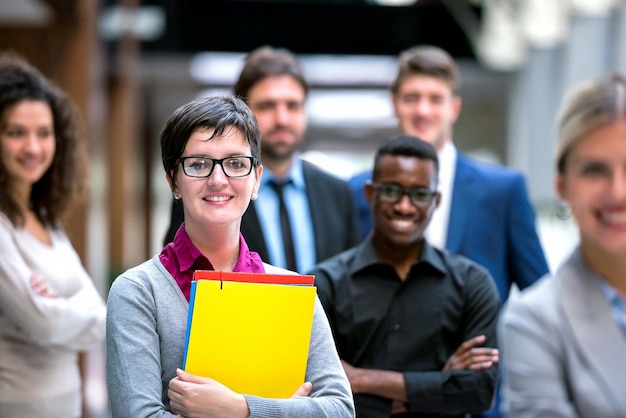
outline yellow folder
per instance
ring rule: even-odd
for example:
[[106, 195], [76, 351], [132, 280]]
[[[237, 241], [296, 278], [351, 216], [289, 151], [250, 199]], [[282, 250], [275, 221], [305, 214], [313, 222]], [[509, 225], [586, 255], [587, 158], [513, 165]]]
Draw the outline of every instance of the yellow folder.
[[[274, 398], [289, 398], [304, 381], [307, 361], [316, 291], [313, 285], [313, 276], [296, 276], [202, 271], [195, 274], [191, 289], [186, 347], [183, 365], [183, 369], [190, 373], [215, 379], [236, 392]], [[256, 275], [259, 282], [255, 282]]]

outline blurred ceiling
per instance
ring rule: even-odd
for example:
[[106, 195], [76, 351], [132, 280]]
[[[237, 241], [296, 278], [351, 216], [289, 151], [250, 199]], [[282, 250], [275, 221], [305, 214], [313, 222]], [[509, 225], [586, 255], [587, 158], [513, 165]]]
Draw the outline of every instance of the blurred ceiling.
[[[420, 0], [409, 6], [383, 6], [371, 0], [141, 0], [141, 7], [154, 6], [161, 8], [165, 17], [165, 28], [160, 38], [142, 43], [144, 52], [163, 52], [190, 53], [202, 51], [219, 51], [248, 52], [261, 43], [285, 47], [299, 54], [350, 54], [393, 55], [410, 46], [424, 43], [437, 45], [447, 50], [456, 58], [476, 58], [472, 44], [480, 23], [481, 9], [480, 2], [467, 0]], [[113, 0], [106, 0], [105, 5], [113, 6], [120, 3]]]
[[74, 14], [77, 0], [0, 0], [0, 25], [5, 26], [21, 26], [25, 25], [34, 26], [45, 25], [51, 22], [55, 15], [62, 14]]
[[[407, 0], [134, 0], [101, 0], [101, 33], [113, 51], [124, 28], [135, 32], [140, 40], [143, 53], [174, 53], [191, 54], [204, 51], [247, 52], [262, 44], [282, 46], [298, 54], [343, 54], [396, 56], [398, 52], [415, 44], [432, 44], [442, 47], [457, 58], [476, 59], [475, 47], [483, 13], [483, 0], [415, 0], [413, 5], [391, 6], [382, 4], [404, 4]], [[0, 0], [0, 24], [7, 26], [45, 26], [61, 14], [70, 14], [77, 8], [77, 0]], [[116, 9], [114, 22], [119, 30], [118, 34], [104, 33], [103, 17]], [[139, 6], [138, 13], [132, 11], [132, 4]]]
[[[100, 0], [99, 30], [109, 69], [114, 71], [122, 34], [131, 32], [141, 43], [141, 81], [155, 129], [159, 128], [174, 108], [209, 88], [229, 90], [246, 53], [263, 44], [287, 48], [301, 57], [313, 87], [310, 103], [310, 135], [318, 139], [328, 138], [329, 147], [338, 144], [337, 138], [376, 143], [396, 128], [389, 104], [387, 86], [395, 71], [397, 54], [408, 47], [419, 44], [433, 44], [446, 49], [460, 62], [463, 76], [462, 94], [467, 103], [479, 103], [475, 109], [502, 109], [505, 78], [484, 71], [477, 59], [475, 46], [484, 13], [482, 0], [419, 0], [412, 5], [386, 6], [375, 2], [398, 3], [407, 0]], [[72, 13], [81, 0], [0, 0], [0, 25], [45, 26], [60, 15]]]

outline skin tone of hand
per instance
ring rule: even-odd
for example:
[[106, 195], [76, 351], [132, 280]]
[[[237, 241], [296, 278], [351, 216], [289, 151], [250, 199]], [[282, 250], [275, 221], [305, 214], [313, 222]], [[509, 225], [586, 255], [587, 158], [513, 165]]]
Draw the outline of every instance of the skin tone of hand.
[[58, 296], [56, 290], [52, 288], [44, 277], [34, 272], [30, 279], [30, 283], [31, 287], [35, 293], [40, 296], [45, 297], [53, 298]]
[[448, 360], [442, 370], [444, 371], [451, 370], [468, 370], [478, 371], [490, 368], [495, 364], [499, 362], [499, 350], [486, 347], [476, 347], [484, 342], [486, 337], [483, 335], [479, 335], [464, 342]]
[[[234, 418], [238, 417], [247, 418], [250, 414], [246, 400], [244, 396], [233, 391], [213, 379], [201, 377], [187, 373], [177, 368], [176, 377], [170, 380], [168, 394], [170, 401], [171, 411], [187, 418], [218, 418], [227, 417]], [[313, 388], [310, 382], [304, 382], [291, 397], [302, 396], [308, 396]]]
[[[409, 412], [404, 404], [408, 401], [404, 379], [402, 372], [356, 368], [342, 360], [342, 364], [349, 380], [354, 394], [365, 393], [392, 399], [391, 414]], [[470, 370], [477, 371], [490, 368], [499, 361], [499, 350], [485, 347], [476, 347], [485, 342], [485, 335], [479, 335], [464, 342], [447, 361], [442, 371], [453, 370]]]

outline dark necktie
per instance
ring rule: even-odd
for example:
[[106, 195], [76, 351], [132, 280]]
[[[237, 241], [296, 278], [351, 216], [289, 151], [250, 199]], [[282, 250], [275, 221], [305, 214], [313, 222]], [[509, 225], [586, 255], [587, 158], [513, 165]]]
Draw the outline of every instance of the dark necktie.
[[297, 271], [293, 241], [293, 237], [290, 224], [289, 215], [284, 200], [283, 189], [292, 181], [288, 180], [283, 182], [275, 181], [270, 181], [270, 184], [276, 192], [278, 198], [279, 204], [280, 222], [283, 241], [286, 264], [287, 269], [294, 271]]

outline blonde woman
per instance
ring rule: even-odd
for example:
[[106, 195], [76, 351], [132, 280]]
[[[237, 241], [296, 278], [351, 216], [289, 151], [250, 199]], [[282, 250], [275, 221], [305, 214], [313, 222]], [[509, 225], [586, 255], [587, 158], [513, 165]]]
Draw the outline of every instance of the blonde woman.
[[626, 80], [620, 75], [611, 75], [579, 85], [564, 102], [559, 121], [556, 189], [561, 199], [568, 203], [579, 230], [580, 241], [578, 246], [552, 277], [546, 277], [522, 293], [520, 299], [510, 301], [503, 311], [500, 330], [504, 396], [503, 411], [510, 417], [626, 417], [626, 128]]

